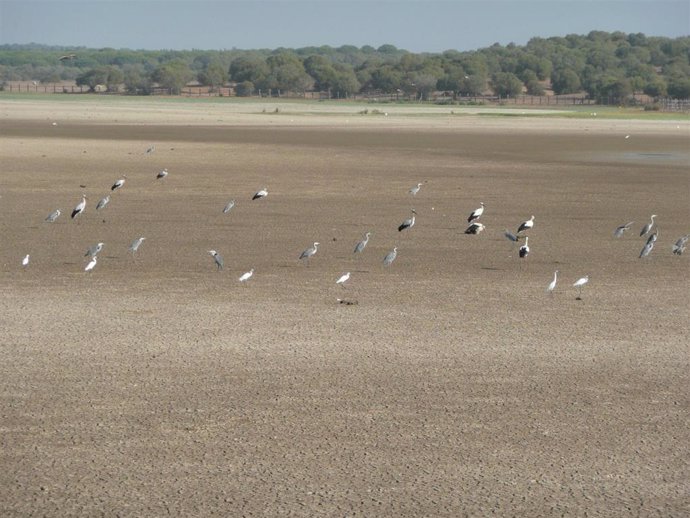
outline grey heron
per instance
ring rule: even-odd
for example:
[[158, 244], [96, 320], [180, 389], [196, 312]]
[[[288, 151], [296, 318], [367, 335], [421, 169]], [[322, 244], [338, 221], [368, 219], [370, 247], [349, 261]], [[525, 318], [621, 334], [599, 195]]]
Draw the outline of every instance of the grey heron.
[[56, 221], [61, 214], [61, 213], [60, 209], [56, 209], [48, 215], [45, 219], [46, 222], [50, 222], [51, 223]]
[[346, 273], [341, 275], [336, 282], [337, 285], [340, 285], [344, 287], [345, 283], [350, 279], [351, 274], [350, 272], [346, 272]]
[[413, 187], [409, 189], [408, 193], [412, 195], [412, 196], [416, 196], [416, 194], [420, 191], [421, 187], [424, 184], [420, 183], [417, 183], [416, 186]]
[[482, 215], [484, 211], [485, 206], [483, 202], [480, 202], [480, 207], [474, 210], [469, 216], [467, 221], [470, 223], [475, 220], [480, 218]]
[[384, 267], [385, 266], [390, 266], [395, 260], [397, 256], [397, 247], [394, 247], [391, 251], [387, 253], [383, 260]]
[[25, 267], [29, 265], [30, 259], [30, 254], [27, 254], [22, 260], [22, 266]]
[[162, 179], [168, 176], [168, 173], [167, 168], [165, 168], [158, 173], [157, 172], [156, 179]]
[[520, 247], [519, 250], [519, 257], [522, 258], [526, 258], [529, 253], [530, 253], [530, 249], [528, 243], [528, 237], [526, 237], [525, 240], [525, 244]]
[[557, 279], [559, 271], [560, 270], [556, 270], [554, 273], [554, 277], [550, 284], [548, 286], [546, 290], [549, 294], [553, 294], [554, 291], [557, 283]]
[[238, 280], [243, 283], [247, 282], [253, 275], [254, 274], [254, 270], [253, 267], [250, 271], [246, 272], [241, 276], [240, 276]]
[[95, 245], [89, 247], [84, 255], [86, 257], [93, 257], [97, 255], [103, 248], [104, 244], [103, 242], [100, 242]]
[[139, 237], [133, 241], [129, 247], [129, 251], [134, 255], [138, 250], [141, 245], [146, 238], [144, 237]]
[[213, 250], [209, 250], [208, 252], [214, 259], [215, 263], [217, 266], [217, 270], [220, 270], [219, 271], [223, 269], [224, 263], [223, 258], [219, 255], [217, 251]]
[[364, 238], [360, 241], [357, 244], [354, 249], [353, 253], [357, 254], [358, 253], [362, 253], [366, 246], [367, 246], [370, 236], [371, 232], [366, 232]]
[[654, 233], [650, 235], [640, 253], [639, 258], [643, 258], [649, 256], [653, 249], [656, 241], [658, 237], [658, 228]]
[[81, 214], [84, 210], [86, 206], [86, 196], [87, 195], [83, 194], [82, 199], [73, 210], [71, 214], [71, 218], [73, 219], [77, 216]]
[[111, 191], [114, 191], [118, 189], [122, 188], [126, 181], [127, 176], [123, 174], [123, 177], [122, 177], [116, 181], [114, 183], [111, 187]]
[[233, 199], [226, 204], [222, 211], [224, 214], [229, 212], [234, 208], [235, 204], [235, 200]]
[[267, 196], [269, 191], [265, 187], [259, 190], [253, 195], [252, 200], [255, 200], [263, 198]]
[[517, 230], [517, 234], [521, 234], [520, 233], [530, 229], [533, 228], [534, 224], [534, 220], [535, 216], [533, 214], [530, 219], [522, 222], [518, 228]]
[[672, 253], [676, 255], [681, 255], [684, 253], [687, 243], [690, 238], [690, 233], [678, 239], [672, 247]]
[[110, 201], [110, 195], [108, 195], [101, 199], [100, 199], [96, 206], [96, 210], [99, 210], [107, 206]]
[[614, 238], [618, 238], [622, 237], [625, 232], [634, 224], [634, 221], [631, 221], [627, 223], [619, 226], [614, 230]]
[[587, 284], [589, 280], [588, 275], [577, 280], [573, 285], [573, 287], [577, 287], [578, 289], [578, 296], [575, 300], [582, 300], [581, 296], [582, 288], [583, 286]]
[[655, 222], [654, 223], [654, 218], [658, 216], [656, 215], [651, 215], [650, 222], [645, 225], [641, 230], [640, 233], [640, 237], [641, 237], [649, 233], [653, 226]]
[[88, 272], [89, 271], [93, 270], [93, 269], [97, 264], [97, 256], [94, 256], [91, 260], [86, 266], [84, 271]]
[[309, 259], [314, 256], [317, 252], [318, 250], [319, 242], [314, 242], [312, 246], [304, 250], [299, 257], [300, 260], [305, 259], [308, 266], [309, 262]]
[[464, 232], [466, 234], [471, 234], [475, 235], [485, 230], [485, 226], [481, 223], [474, 221], [476, 222], [471, 223]]
[[416, 218], [416, 213], [415, 209], [411, 209], [411, 217], [403, 221], [398, 227], [398, 231], [401, 232], [406, 229], [412, 228], [414, 226]]

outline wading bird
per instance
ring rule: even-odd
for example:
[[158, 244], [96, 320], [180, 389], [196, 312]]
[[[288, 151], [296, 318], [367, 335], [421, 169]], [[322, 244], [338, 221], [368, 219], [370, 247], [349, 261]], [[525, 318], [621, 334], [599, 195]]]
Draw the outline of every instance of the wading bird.
[[25, 267], [29, 265], [30, 259], [30, 254], [27, 254], [22, 260], [22, 266]]
[[127, 176], [123, 174], [123, 177], [117, 180], [111, 187], [111, 191], [114, 191], [121, 188], [125, 183]]
[[167, 168], [164, 168], [163, 170], [158, 173], [157, 172], [156, 178], [158, 179], [162, 179], [168, 176], [168, 173]]
[[234, 208], [235, 204], [235, 200], [233, 199], [228, 202], [223, 209], [222, 213], [227, 213], [231, 211]]
[[340, 276], [336, 282], [336, 284], [338, 284], [344, 287], [346, 281], [347, 282], [349, 279], [351, 274], [349, 272], [346, 273]]
[[86, 266], [84, 271], [88, 272], [89, 271], [93, 270], [93, 269], [97, 264], [97, 256], [94, 256], [91, 260]]
[[406, 229], [412, 228], [414, 226], [416, 217], [416, 213], [415, 209], [411, 209], [412, 214], [410, 218], [408, 218], [399, 225], [398, 230], [400, 232]]
[[535, 216], [533, 214], [530, 219], [522, 222], [518, 228], [517, 230], [517, 234], [521, 234], [520, 233], [530, 229], [533, 228], [534, 224], [534, 220]]
[[525, 244], [520, 247], [519, 250], [519, 257], [522, 258], [526, 258], [530, 251], [530, 249], [528, 245], [528, 237], [526, 237], [525, 240]]
[[252, 200], [255, 200], [263, 198], [267, 196], [268, 194], [267, 188], [264, 187], [258, 191], [253, 195]]
[[299, 257], [300, 260], [306, 260], [306, 263], [308, 266], [310, 258], [314, 256], [317, 253], [318, 249], [319, 242], [314, 242], [312, 246], [304, 250]]
[[72, 54], [69, 54], [61, 56], [58, 59], [63, 62], [65, 61], [72, 60], [76, 58], [76, 54]]
[[645, 225], [641, 230], [640, 233], [640, 238], [648, 233], [649, 233], [652, 228], [654, 224], [654, 218], [658, 216], [656, 215], [651, 215], [650, 222]]
[[464, 232], [466, 234], [473, 234], [475, 235], [485, 230], [485, 226], [481, 223], [477, 222], [472, 222], [467, 228]]
[[480, 218], [484, 212], [484, 208], [485, 206], [483, 202], [480, 202], [480, 207], [474, 210], [469, 216], [467, 221], [470, 223], [475, 220]]
[[145, 152], [146, 155], [153, 153], [155, 150], [155, 145], [151, 145]]
[[548, 286], [546, 290], [548, 293], [552, 295], [555, 289], [557, 283], [557, 279], [559, 271], [557, 269], [554, 273], [554, 277], [550, 284]]
[[408, 193], [412, 195], [412, 196], [416, 196], [416, 194], [420, 191], [422, 184], [423, 183], [418, 183], [417, 185], [409, 189]]
[[253, 275], [254, 271], [253, 267], [250, 271], [244, 273], [238, 280], [243, 283], [248, 281]]
[[614, 238], [618, 238], [622, 237], [625, 232], [630, 229], [630, 228], [634, 222], [635, 221], [631, 221], [623, 225], [618, 226], [614, 231]]
[[395, 260], [397, 256], [397, 247], [394, 247], [391, 251], [387, 253], [383, 260], [383, 264], [384, 266], [388, 266], [392, 264]]
[[89, 247], [84, 255], [86, 257], [93, 257], [97, 255], [103, 248], [104, 244], [103, 242], [100, 242], [95, 245]]
[[219, 255], [217, 251], [213, 250], [209, 250], [208, 252], [214, 259], [215, 263], [217, 266], [217, 270], [219, 271], [223, 269], [224, 263], [223, 258]]
[[84, 210], [86, 206], [86, 197], [83, 193], [82, 198], [82, 199], [73, 210], [71, 214], [71, 218], [73, 219], [77, 216], [81, 214]]
[[138, 250], [141, 245], [146, 238], [144, 237], [139, 237], [132, 242], [128, 250], [132, 253], [133, 257], [134, 255]]
[[99, 210], [105, 207], [110, 201], [110, 197], [108, 194], [107, 196], [99, 200], [98, 204], [97, 202], [96, 210]]
[[56, 210], [50, 213], [45, 219], [46, 222], [50, 222], [51, 223], [56, 221], [61, 214], [61, 213], [60, 209], [56, 209]]
[[690, 233], [678, 239], [672, 247], [672, 253], [676, 255], [681, 255], [684, 253], [687, 243], [690, 238]]
[[649, 255], [653, 249], [656, 241], [658, 237], [658, 228], [654, 233], [649, 236], [646, 243], [640, 253], [639, 258], [643, 258]]
[[573, 285], [573, 287], [577, 287], [579, 291], [578, 292], [578, 296], [575, 300], [582, 300], [581, 295], [581, 291], [583, 286], [587, 284], [589, 280], [588, 275], [577, 280]]
[[360, 241], [357, 244], [354, 249], [353, 253], [357, 254], [358, 253], [362, 253], [366, 246], [367, 246], [370, 236], [371, 232], [366, 232], [364, 238]]

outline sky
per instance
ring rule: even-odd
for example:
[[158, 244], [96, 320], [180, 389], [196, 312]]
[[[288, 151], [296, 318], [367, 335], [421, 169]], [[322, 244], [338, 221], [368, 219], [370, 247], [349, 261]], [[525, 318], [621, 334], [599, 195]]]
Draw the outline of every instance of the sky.
[[465, 51], [489, 46], [495, 43], [524, 45], [530, 38], [586, 34], [593, 30], [612, 31], [671, 37], [690, 35], [690, 0], [319, 0], [217, 0], [213, 1], [147, 0], [100, 0], [78, 1], [50, 0], [0, 0], [0, 43], [40, 43], [50, 45], [144, 49], [267, 49], [330, 45], [380, 46], [387, 43], [414, 52], [440, 52], [451, 49]]

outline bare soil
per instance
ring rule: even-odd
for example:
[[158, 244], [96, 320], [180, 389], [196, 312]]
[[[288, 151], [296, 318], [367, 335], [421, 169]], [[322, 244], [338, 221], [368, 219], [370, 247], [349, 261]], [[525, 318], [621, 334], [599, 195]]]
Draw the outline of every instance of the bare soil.
[[[0, 129], [0, 513], [4, 516], [193, 516], [479, 516], [683, 516], [690, 513], [690, 406], [689, 255], [672, 256], [671, 243], [690, 231], [688, 124], [647, 125], [637, 121], [490, 120], [468, 117], [421, 124], [346, 122], [297, 116], [291, 123], [246, 122], [247, 116], [209, 125], [167, 123], [165, 110], [132, 123], [91, 120], [25, 117], [5, 104]], [[535, 214], [525, 261], [501, 234]], [[649, 259], [637, 259], [645, 240], [637, 235], [652, 213], [658, 215], [659, 239]], [[485, 202], [484, 233], [465, 236], [466, 217]], [[106, 243], [94, 271], [85, 274], [85, 249], [98, 242]], [[128, 181], [98, 213], [95, 204], [123, 173]], [[322, 244], [308, 267], [297, 258], [315, 240]], [[364, 254], [354, 257], [352, 248], [367, 230], [373, 233]], [[86, 212], [73, 221], [68, 216], [84, 192], [88, 199]], [[632, 219], [636, 224], [622, 239], [612, 238], [613, 228]], [[401, 234], [396, 229], [415, 207], [417, 224]], [[225, 269], [218, 273], [207, 251], [215, 248], [225, 259]], [[579, 301], [572, 283], [586, 274], [590, 279]], [[126, 248], [139, 235], [147, 238], [134, 258]], [[554, 296], [544, 293], [557, 268], [561, 276]], [[398, 259], [387, 269], [380, 261], [396, 245]], [[64, 213], [53, 225], [42, 221], [56, 207]], [[334, 281], [347, 270], [353, 274], [344, 289]], [[249, 200], [263, 186], [270, 191], [266, 200]], [[237, 278], [252, 267], [255, 276], [244, 285]], [[406, 191], [418, 182], [426, 182], [414, 199]], [[228, 215], [221, 211], [231, 197], [238, 203]], [[23, 255], [32, 254], [29, 267], [20, 267]], [[154, 178], [166, 166], [168, 178]]]

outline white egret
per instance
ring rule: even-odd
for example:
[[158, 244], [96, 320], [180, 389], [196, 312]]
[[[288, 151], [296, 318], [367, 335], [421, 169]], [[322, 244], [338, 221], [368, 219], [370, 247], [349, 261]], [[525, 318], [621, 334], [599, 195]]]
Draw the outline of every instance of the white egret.
[[350, 279], [351, 273], [349, 272], [346, 273], [340, 276], [336, 282], [336, 284], [338, 284], [344, 287], [344, 284]]
[[577, 280], [573, 285], [573, 287], [577, 287], [579, 291], [578, 296], [576, 300], [581, 300], [581, 291], [583, 286], [587, 284], [589, 280], [588, 275]]
[[252, 268], [250, 271], [246, 272], [239, 278], [239, 282], [243, 282], [242, 283], [246, 282], [252, 277], [254, 273], [254, 269]]
[[550, 284], [548, 286], [546, 290], [549, 294], [553, 294], [554, 291], [557, 283], [557, 279], [559, 271], [560, 270], [556, 270], [554, 273], [554, 277]]
[[97, 263], [97, 256], [94, 256], [91, 260], [86, 266], [84, 271], [88, 272], [89, 271], [93, 270]]

